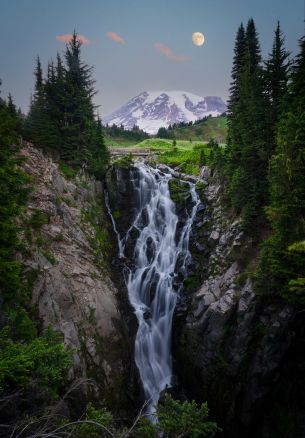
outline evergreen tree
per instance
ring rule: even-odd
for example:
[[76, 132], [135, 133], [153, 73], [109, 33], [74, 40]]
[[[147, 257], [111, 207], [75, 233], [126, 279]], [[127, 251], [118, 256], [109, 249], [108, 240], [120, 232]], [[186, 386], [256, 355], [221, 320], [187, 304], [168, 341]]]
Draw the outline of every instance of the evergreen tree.
[[13, 101], [13, 99], [11, 93], [8, 94], [7, 108], [9, 115], [15, 119], [17, 119], [17, 112], [16, 107]]
[[8, 96], [7, 103], [7, 107], [8, 113], [12, 118], [14, 120], [15, 126], [15, 131], [17, 136], [21, 136], [23, 131], [24, 123], [24, 117], [22, 113], [20, 108], [17, 110], [16, 106], [12, 97], [11, 93], [9, 93]]
[[305, 241], [305, 38], [300, 41], [300, 53], [297, 58], [293, 73], [285, 112], [283, 112], [277, 130], [277, 145], [275, 153], [271, 161], [270, 176], [270, 205], [266, 210], [272, 229], [271, 235], [264, 245], [259, 275], [259, 285], [265, 290], [272, 292], [278, 292], [283, 296], [305, 304], [305, 254], [298, 242]]
[[[235, 64], [233, 68], [234, 76], [233, 80], [234, 88], [231, 87], [231, 94], [230, 98], [231, 104], [228, 131], [229, 142], [226, 154], [226, 168], [225, 172], [228, 180], [227, 194], [230, 202], [236, 213], [242, 215], [244, 227], [254, 232], [262, 212], [261, 210], [266, 200], [267, 185], [266, 180], [268, 161], [266, 151], [268, 147], [267, 136], [267, 126], [266, 99], [264, 89], [262, 70], [260, 63], [261, 59], [258, 37], [253, 19], [250, 19], [247, 26], [245, 37], [246, 44], [244, 50], [244, 54], [240, 53], [239, 64]], [[244, 47], [242, 43], [242, 27], [238, 33], [238, 45]]]
[[48, 121], [47, 144], [50, 148], [55, 150], [60, 151], [62, 143], [61, 126], [62, 115], [61, 114], [62, 108], [60, 108], [60, 96], [58, 92], [56, 73], [53, 61], [48, 64], [47, 71], [47, 78], [45, 82], [44, 89], [45, 110], [47, 115]]
[[290, 65], [289, 58], [289, 52], [286, 51], [284, 45], [284, 38], [280, 26], [279, 21], [277, 24], [272, 51], [268, 59], [265, 64], [266, 66], [266, 73], [265, 73], [267, 84], [267, 89], [273, 112], [273, 120], [274, 124], [278, 122], [279, 116], [280, 108], [288, 90], [288, 82]]
[[14, 221], [15, 216], [17, 216], [25, 200], [26, 189], [23, 187], [27, 179], [23, 173], [18, 169], [17, 165], [19, 161], [15, 156], [17, 150], [15, 145], [17, 138], [15, 129], [16, 125], [16, 120], [11, 113], [12, 108], [7, 105], [4, 100], [0, 98], [0, 294], [3, 297], [14, 296], [18, 293], [20, 278], [20, 265], [15, 259], [14, 254], [19, 243], [17, 231], [19, 231]]
[[173, 134], [172, 130], [168, 130], [168, 129], [164, 127], [160, 127], [156, 135], [157, 138], [168, 139], [172, 139], [174, 138], [174, 134]]
[[54, 94], [55, 92], [54, 101], [55, 104], [53, 109], [54, 113], [55, 120], [57, 121], [58, 127], [60, 131], [62, 137], [62, 129], [64, 125], [65, 115], [65, 111], [66, 111], [65, 107], [66, 87], [65, 78], [66, 72], [64, 67], [63, 62], [59, 54], [57, 54], [57, 61], [55, 69], [55, 81]]
[[34, 93], [30, 107], [30, 110], [26, 121], [25, 130], [25, 135], [27, 139], [39, 146], [43, 147], [54, 148], [54, 144], [56, 137], [56, 130], [47, 107], [47, 101], [45, 91], [46, 86], [44, 82], [42, 69], [39, 57], [38, 56], [35, 71], [35, 84]]
[[282, 34], [279, 21], [277, 24], [272, 51], [268, 59], [265, 64], [266, 68], [265, 73], [266, 89], [269, 100], [269, 117], [271, 133], [270, 140], [271, 146], [270, 148], [271, 152], [275, 149], [276, 137], [276, 127], [283, 109], [284, 99], [287, 95], [290, 64], [289, 59], [289, 52], [286, 51], [284, 45], [284, 38]]
[[230, 88], [230, 93], [228, 105], [228, 117], [230, 122], [230, 116], [232, 116], [234, 112], [234, 104], [238, 101], [239, 97], [240, 87], [241, 74], [243, 70], [244, 64], [244, 59], [246, 51], [246, 40], [244, 27], [242, 22], [238, 30], [235, 43], [234, 54], [232, 72], [231, 74], [232, 80]]
[[107, 168], [109, 162], [110, 156], [109, 152], [105, 144], [104, 140], [102, 124], [99, 116], [97, 120], [93, 125], [91, 134], [90, 138], [89, 149], [88, 170], [98, 178], [103, 177]]
[[58, 151], [61, 159], [67, 161], [72, 165], [86, 167], [95, 174], [101, 176], [106, 167], [109, 160], [109, 154], [103, 139], [102, 126], [100, 120], [96, 120], [94, 112], [95, 108], [92, 99], [96, 92], [94, 88], [94, 81], [92, 77], [92, 68], [83, 62], [81, 58], [81, 43], [75, 31], [72, 38], [67, 45], [65, 55], [65, 66], [59, 54], [57, 57], [56, 67], [52, 61], [48, 65], [46, 78], [44, 79], [40, 61], [38, 57], [35, 72], [35, 89], [26, 123], [26, 137], [37, 145]]
[[65, 56], [66, 62], [66, 88], [64, 98], [65, 112], [62, 130], [64, 138], [61, 153], [62, 157], [76, 163], [83, 163], [87, 161], [89, 156], [88, 149], [89, 136], [94, 124], [94, 107], [92, 102], [92, 98], [95, 94], [94, 87], [94, 82], [92, 78], [92, 67], [90, 67], [81, 60], [80, 53], [80, 49], [82, 44], [78, 38], [75, 31], [71, 40], [67, 45]]
[[247, 25], [246, 34], [246, 50], [248, 57], [248, 63], [247, 67], [250, 74], [255, 74], [261, 61], [261, 55], [260, 46], [257, 33], [255, 24], [253, 18], [250, 18]]

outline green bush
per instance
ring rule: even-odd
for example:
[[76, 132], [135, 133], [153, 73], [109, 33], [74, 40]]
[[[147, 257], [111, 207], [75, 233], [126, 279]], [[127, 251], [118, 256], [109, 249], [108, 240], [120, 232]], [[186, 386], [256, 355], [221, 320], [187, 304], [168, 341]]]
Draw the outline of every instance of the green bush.
[[119, 158], [113, 162], [113, 166], [121, 168], [128, 169], [133, 165], [133, 159], [132, 154], [131, 154], [124, 156], [120, 158]]
[[199, 407], [195, 401], [189, 402], [188, 401], [182, 402], [173, 399], [170, 395], [166, 394], [164, 404], [159, 404], [156, 414], [158, 418], [158, 423], [150, 423], [145, 419], [140, 421], [137, 431], [137, 437], [158, 437], [161, 433], [164, 438], [171, 438], [182, 437], [191, 438], [210, 437], [216, 432], [220, 430], [214, 422], [208, 421], [208, 410], [207, 403], [202, 403]]
[[9, 335], [9, 328], [6, 327], [0, 331], [0, 392], [9, 389], [23, 389], [34, 384], [40, 387], [54, 391], [60, 387], [63, 380], [64, 374], [71, 365], [71, 353], [65, 349], [64, 345], [60, 341], [59, 336], [49, 328], [42, 337], [37, 338], [28, 343], [20, 342], [14, 342]]
[[158, 157], [159, 162], [161, 162], [170, 166], [179, 167], [181, 172], [189, 174], [198, 175], [202, 165], [206, 164], [210, 153], [210, 149], [206, 145], [196, 144], [192, 149], [186, 150], [177, 149], [175, 150], [170, 150], [163, 153]]
[[42, 211], [36, 210], [31, 217], [28, 222], [28, 223], [33, 229], [38, 230], [44, 225], [49, 223], [49, 218], [46, 213]]
[[73, 437], [82, 438], [84, 437], [89, 438], [97, 438], [111, 436], [106, 432], [111, 429], [112, 418], [111, 414], [104, 408], [100, 409], [95, 408], [90, 402], [86, 408], [85, 417], [82, 423], [71, 428], [71, 433]]
[[75, 177], [77, 174], [77, 170], [74, 169], [65, 163], [66, 162], [61, 161], [59, 164], [59, 169], [64, 176], [70, 179]]

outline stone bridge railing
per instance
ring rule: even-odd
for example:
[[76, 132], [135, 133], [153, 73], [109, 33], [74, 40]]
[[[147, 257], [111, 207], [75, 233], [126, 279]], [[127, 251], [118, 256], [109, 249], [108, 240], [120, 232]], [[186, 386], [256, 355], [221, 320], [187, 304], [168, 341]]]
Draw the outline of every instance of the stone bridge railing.
[[135, 156], [146, 157], [151, 155], [151, 150], [148, 148], [141, 148], [123, 147], [109, 147], [109, 150], [112, 156], [126, 156], [131, 154], [131, 155]]

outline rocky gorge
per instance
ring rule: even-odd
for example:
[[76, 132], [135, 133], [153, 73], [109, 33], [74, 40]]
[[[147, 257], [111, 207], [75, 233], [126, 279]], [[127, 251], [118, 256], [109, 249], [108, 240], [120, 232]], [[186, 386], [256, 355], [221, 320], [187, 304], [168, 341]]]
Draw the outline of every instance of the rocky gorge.
[[[177, 274], [175, 281], [184, 285], [180, 290], [174, 315], [172, 347], [174, 382], [173, 392], [179, 397], [208, 402], [212, 417], [223, 428], [223, 437], [285, 437], [285, 426], [295, 431], [295, 437], [305, 436], [304, 411], [304, 385], [301, 378], [305, 365], [303, 348], [305, 336], [300, 323], [302, 316], [297, 310], [278, 297], [257, 295], [253, 283], [253, 276], [258, 250], [252, 239], [242, 231], [240, 220], [223, 209], [221, 201], [222, 187], [217, 176], [204, 166], [198, 179], [175, 173], [169, 181], [170, 196], [175, 205], [178, 220], [176, 229], [181, 231], [189, 215], [192, 203], [189, 180], [194, 181], [200, 199], [190, 236], [189, 248], [192, 258], [187, 278]], [[24, 218], [24, 250], [19, 256], [33, 285], [32, 303], [44, 328], [50, 325], [63, 336], [65, 345], [74, 349], [70, 379], [90, 378], [90, 384], [83, 384], [82, 393], [98, 399], [115, 412], [134, 412], [139, 409], [143, 400], [143, 393], [134, 359], [134, 345], [137, 323], [128, 299], [126, 284], [126, 266], [133, 266], [132, 256], [139, 230], [130, 227], [135, 218], [137, 201], [134, 182], [139, 176], [135, 166], [116, 164], [108, 170], [104, 184], [81, 173], [68, 178], [52, 158], [29, 145], [21, 153], [25, 157], [24, 170], [31, 176], [34, 188]], [[130, 232], [123, 258], [119, 258], [118, 241], [105, 202], [106, 197], [119, 234]]]

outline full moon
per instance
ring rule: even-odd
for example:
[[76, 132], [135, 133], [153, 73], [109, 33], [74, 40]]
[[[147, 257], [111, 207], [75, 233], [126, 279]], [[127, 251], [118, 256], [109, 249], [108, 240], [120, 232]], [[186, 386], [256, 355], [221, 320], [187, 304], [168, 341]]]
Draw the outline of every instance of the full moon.
[[205, 39], [204, 35], [200, 32], [194, 32], [192, 35], [192, 41], [194, 45], [198, 46], [202, 46], [204, 43]]

